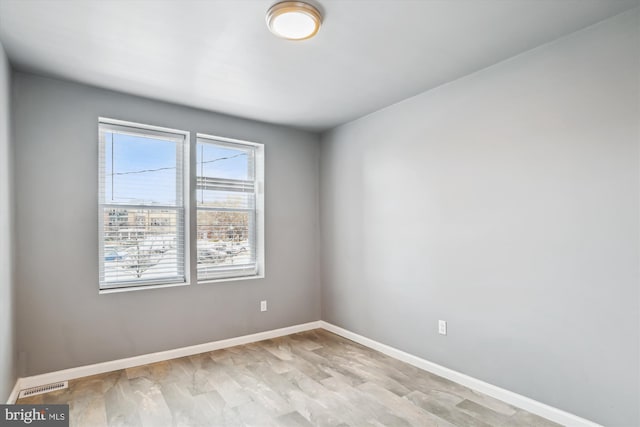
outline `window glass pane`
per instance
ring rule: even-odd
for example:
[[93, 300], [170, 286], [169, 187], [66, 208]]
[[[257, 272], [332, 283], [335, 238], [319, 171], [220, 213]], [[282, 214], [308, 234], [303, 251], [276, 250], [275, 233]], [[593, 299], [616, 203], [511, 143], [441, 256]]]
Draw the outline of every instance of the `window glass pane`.
[[104, 203], [139, 204], [155, 204], [176, 206], [181, 203], [178, 190], [177, 149], [177, 144], [173, 141], [150, 137], [144, 137], [114, 132], [104, 132]]
[[198, 266], [199, 275], [208, 269], [251, 264], [255, 263], [255, 246], [253, 234], [254, 220], [254, 212], [240, 211], [226, 211], [198, 210], [197, 232]]
[[115, 282], [160, 279], [174, 278], [183, 276], [182, 268], [184, 255], [181, 243], [183, 239], [182, 231], [178, 225], [182, 223], [181, 210], [177, 209], [121, 209], [109, 207], [105, 207], [102, 212], [103, 218], [103, 259], [104, 269], [102, 281], [107, 284]]
[[246, 149], [237, 145], [230, 146], [224, 145], [200, 143], [197, 149], [197, 175], [205, 177], [213, 177], [238, 180], [254, 180], [253, 155], [253, 149], [249, 147]]

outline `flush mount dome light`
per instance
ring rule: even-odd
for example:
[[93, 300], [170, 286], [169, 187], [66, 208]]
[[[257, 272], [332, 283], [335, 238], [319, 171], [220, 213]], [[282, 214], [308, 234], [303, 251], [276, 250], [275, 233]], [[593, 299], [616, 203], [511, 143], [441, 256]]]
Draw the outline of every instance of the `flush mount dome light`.
[[296, 1], [284, 1], [274, 5], [267, 11], [266, 20], [268, 26], [271, 32], [280, 37], [291, 40], [304, 40], [313, 37], [319, 30], [321, 23], [321, 14], [316, 8], [307, 3]]

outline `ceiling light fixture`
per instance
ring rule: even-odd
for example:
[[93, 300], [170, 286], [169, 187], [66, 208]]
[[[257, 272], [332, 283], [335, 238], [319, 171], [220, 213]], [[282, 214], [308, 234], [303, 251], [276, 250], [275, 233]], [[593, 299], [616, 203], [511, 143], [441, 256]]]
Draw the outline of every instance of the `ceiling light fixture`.
[[285, 1], [273, 5], [267, 12], [266, 19], [267, 24], [271, 32], [279, 37], [291, 40], [304, 40], [313, 37], [319, 30], [321, 23], [322, 17], [318, 9], [308, 3], [297, 1]]

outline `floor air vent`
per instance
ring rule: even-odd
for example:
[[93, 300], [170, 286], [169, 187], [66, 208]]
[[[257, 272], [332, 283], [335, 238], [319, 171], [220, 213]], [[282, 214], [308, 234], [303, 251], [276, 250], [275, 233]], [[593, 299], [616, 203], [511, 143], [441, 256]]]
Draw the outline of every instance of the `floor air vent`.
[[54, 391], [68, 388], [68, 381], [59, 382], [30, 388], [29, 389], [21, 390], [19, 395], [19, 399], [22, 398], [29, 397], [35, 395], [42, 394]]

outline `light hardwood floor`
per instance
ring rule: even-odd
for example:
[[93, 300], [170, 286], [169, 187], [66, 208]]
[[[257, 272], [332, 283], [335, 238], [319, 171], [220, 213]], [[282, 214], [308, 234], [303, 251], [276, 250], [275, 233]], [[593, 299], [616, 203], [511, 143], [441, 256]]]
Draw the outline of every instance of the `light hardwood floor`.
[[465, 426], [558, 426], [549, 421], [402, 362], [323, 330], [316, 330], [284, 337], [98, 375], [70, 381], [68, 389], [21, 399], [17, 403], [70, 403], [70, 425], [79, 427], [122, 426], [342, 426]]

